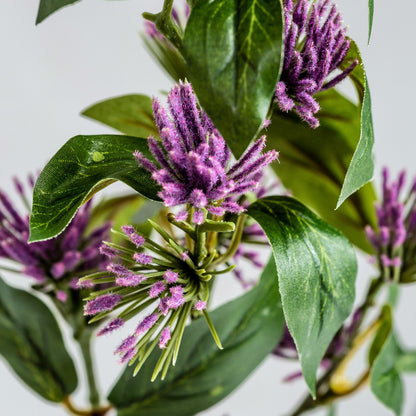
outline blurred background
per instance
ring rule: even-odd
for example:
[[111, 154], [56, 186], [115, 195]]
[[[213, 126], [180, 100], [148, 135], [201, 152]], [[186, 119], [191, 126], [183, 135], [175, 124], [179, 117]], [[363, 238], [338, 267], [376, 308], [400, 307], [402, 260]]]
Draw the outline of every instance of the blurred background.
[[[158, 12], [163, 0], [129, 0], [119, 1], [85, 0], [60, 10], [35, 28], [38, 0], [2, 0], [0, 19], [1, 58], [0, 75], [0, 189], [13, 193], [11, 176], [25, 177], [29, 172], [37, 172], [68, 139], [77, 134], [113, 133], [114, 131], [80, 116], [81, 111], [95, 102], [114, 96], [132, 93], [156, 94], [171, 87], [171, 81], [146, 53], [139, 35], [143, 24], [142, 11]], [[387, 164], [395, 174], [402, 168], [407, 168], [410, 178], [416, 173], [415, 159], [416, 147], [413, 135], [414, 117], [414, 97], [416, 89], [414, 42], [414, 17], [416, 2], [402, 0], [398, 6], [387, 0], [376, 1], [372, 42], [367, 46], [368, 15], [367, 0], [337, 0], [351, 37], [359, 44], [364, 60], [371, 89], [376, 140], [376, 173], [375, 182], [378, 187], [380, 167]], [[303, 396], [307, 390], [302, 380], [283, 384], [283, 377], [298, 367], [270, 356], [245, 383], [223, 402], [200, 414], [206, 416], [249, 416], [256, 413], [268, 416], [281, 416], [287, 414]], [[28, 414], [50, 416], [66, 415], [65, 409], [44, 402], [28, 390], [13, 374], [4, 360], [0, 358], [0, 397], [2, 414], [16, 416]], [[119, 341], [118, 335], [97, 340], [95, 355], [102, 392], [108, 391], [121, 369], [112, 353]], [[415, 313], [416, 285], [404, 287], [396, 316], [396, 322], [400, 337], [406, 346], [416, 348]], [[378, 403], [367, 387], [338, 404], [337, 416], [364, 415], [387, 415], [392, 414]], [[405, 377], [406, 399], [403, 416], [416, 416], [416, 377]], [[356, 293], [359, 300], [373, 271], [362, 255]], [[239, 289], [231, 277], [229, 282], [223, 282], [216, 303], [220, 303], [236, 294]], [[27, 286], [27, 279], [19, 276], [5, 275], [8, 282], [18, 286]], [[76, 392], [76, 400], [81, 404], [85, 403], [85, 393], [82, 389]], [[314, 415], [325, 415], [327, 411], [318, 409]]]

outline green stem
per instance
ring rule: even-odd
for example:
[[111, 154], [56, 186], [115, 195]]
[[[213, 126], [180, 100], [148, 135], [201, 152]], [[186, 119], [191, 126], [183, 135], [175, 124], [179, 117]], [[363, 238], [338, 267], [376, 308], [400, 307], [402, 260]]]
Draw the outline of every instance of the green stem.
[[246, 214], [240, 214], [237, 221], [235, 230], [233, 235], [229, 246], [225, 253], [212, 262], [209, 268], [210, 270], [214, 270], [218, 265], [226, 262], [234, 256], [240, 244], [244, 229], [244, 225], [246, 217]]
[[89, 391], [89, 402], [93, 408], [97, 408], [100, 402], [99, 394], [95, 379], [93, 363], [91, 352], [91, 338], [92, 332], [88, 330], [84, 330], [82, 334], [76, 339], [79, 345], [81, 350], [85, 368], [86, 373]]
[[156, 14], [146, 13], [148, 12], [143, 13], [143, 17], [148, 20], [153, 22], [160, 33], [166, 37], [179, 51], [182, 47], [182, 39], [178, 30], [178, 29], [174, 23], [171, 15], [173, 6], [173, 0], [165, 0], [163, 6], [162, 11]]

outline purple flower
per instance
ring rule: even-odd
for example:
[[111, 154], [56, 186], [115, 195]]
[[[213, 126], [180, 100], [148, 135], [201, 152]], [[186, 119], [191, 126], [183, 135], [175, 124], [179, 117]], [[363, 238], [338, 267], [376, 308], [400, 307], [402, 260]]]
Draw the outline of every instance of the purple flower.
[[195, 310], [200, 311], [204, 311], [202, 310], [206, 309], [206, 302], [202, 301], [203, 300], [198, 300], [195, 305], [194, 308]]
[[[49, 240], [32, 243], [27, 242], [29, 235], [29, 217], [28, 213], [21, 215], [14, 206], [11, 200], [4, 192], [0, 190], [0, 259], [13, 261], [20, 272], [35, 279], [39, 289], [48, 293], [52, 292], [60, 302], [65, 303], [70, 291], [79, 290], [74, 284], [74, 280], [87, 271], [97, 271], [105, 269], [108, 260], [105, 255], [100, 254], [100, 247], [103, 239], [108, 239], [110, 226], [109, 222], [87, 234], [86, 230], [91, 212], [91, 201], [81, 207], [66, 229], [58, 236]], [[31, 192], [35, 181], [33, 177], [29, 177], [29, 187], [25, 185], [15, 177], [14, 181], [17, 192], [26, 206], [30, 206], [25, 191]]]
[[123, 340], [123, 341], [120, 345], [114, 352], [116, 354], [120, 354], [118, 353], [129, 351], [137, 342], [137, 340], [136, 336], [132, 335]]
[[97, 314], [101, 312], [108, 311], [112, 310], [116, 305], [122, 298], [119, 294], [105, 294], [87, 302], [84, 307], [84, 315], [93, 315]]
[[156, 322], [158, 318], [158, 314], [154, 313], [145, 317], [140, 323], [136, 329], [135, 334], [135, 335], [139, 336], [151, 329]]
[[162, 348], [166, 348], [168, 342], [171, 338], [171, 334], [170, 329], [171, 328], [167, 327], [163, 329], [159, 340], [159, 348], [164, 349]]
[[385, 279], [390, 280], [405, 280], [403, 281], [415, 280], [414, 272], [410, 272], [413, 265], [413, 259], [416, 254], [416, 208], [414, 203], [416, 196], [416, 178], [411, 188], [406, 194], [402, 195], [406, 179], [406, 175], [404, 171], [400, 172], [396, 181], [391, 181], [389, 170], [385, 167], [382, 172], [382, 197], [380, 203], [376, 204], [377, 229], [367, 226], [365, 230], [367, 238], [374, 247], [378, 264], [383, 273]]
[[[208, 282], [212, 276], [204, 267], [204, 261], [197, 262], [193, 250], [187, 251], [171, 236], [159, 229], [157, 224], [151, 222], [152, 227], [164, 238], [165, 242], [163, 246], [141, 235], [131, 226], [122, 227], [126, 243], [133, 236], [142, 238], [142, 252], [137, 253], [122, 244], [105, 243], [111, 248], [117, 247], [119, 257], [128, 264], [110, 263], [106, 272], [85, 276], [82, 281], [89, 281], [96, 285], [106, 285], [105, 289], [90, 293], [89, 299], [84, 308], [84, 313], [88, 315], [100, 314], [98, 318], [104, 318], [117, 308], [118, 315], [98, 333], [102, 336], [120, 327], [127, 321], [140, 314], [144, 316], [137, 326], [135, 331], [117, 348], [116, 353], [121, 355], [121, 362], [132, 361], [147, 353], [148, 349], [159, 345], [162, 354], [172, 354], [169, 359], [174, 365], [179, 350], [174, 345], [179, 345], [185, 323], [191, 315], [193, 310], [204, 311], [204, 316], [207, 317], [206, 304], [209, 294]], [[138, 368], [142, 365], [144, 360], [139, 359]], [[167, 342], [172, 338], [175, 342]], [[184, 259], [183, 253], [187, 253]]]
[[178, 279], [178, 273], [174, 272], [173, 271], [168, 269], [164, 274], [163, 276], [166, 282], [166, 283], [170, 284], [175, 283]]
[[100, 336], [113, 332], [113, 331], [118, 329], [124, 325], [124, 321], [120, 318], [117, 317], [109, 322], [108, 324], [99, 331], [98, 330], [97, 336]]
[[153, 298], [155, 298], [165, 291], [166, 287], [163, 281], [158, 281], [152, 285], [149, 291], [149, 296]]
[[226, 212], [239, 213], [245, 209], [235, 202], [235, 197], [255, 189], [259, 184], [262, 169], [278, 157], [278, 153], [274, 150], [261, 154], [265, 144], [264, 136], [251, 145], [238, 162], [228, 167], [231, 153], [224, 140], [204, 111], [199, 110], [191, 85], [187, 83], [180, 83], [169, 92], [168, 99], [170, 118], [167, 112], [155, 98], [153, 102], [153, 110], [156, 124], [160, 133], [161, 143], [152, 137], [148, 139], [149, 147], [157, 163], [157, 166], [144, 157], [142, 153], [136, 151], [134, 155], [141, 166], [152, 173], [152, 177], [162, 188], [159, 194], [166, 206], [189, 204], [196, 209], [192, 220], [199, 225], [204, 221], [204, 209], [215, 215], [222, 215]]
[[308, 0], [299, 0], [295, 2], [291, 0], [284, 0], [285, 32], [284, 59], [281, 77], [276, 87], [275, 99], [281, 110], [286, 112], [293, 109], [297, 114], [313, 128], [319, 127], [319, 121], [314, 115], [319, 111], [320, 107], [317, 101], [312, 97], [317, 93], [333, 87], [349, 75], [358, 63], [358, 59], [351, 62], [349, 66], [340, 73], [329, 80], [327, 79], [336, 69], [340, 68], [346, 56], [350, 46], [350, 42], [345, 35], [346, 30], [342, 25], [341, 17], [337, 10], [336, 5], [327, 0], [319, 0], [315, 2]]

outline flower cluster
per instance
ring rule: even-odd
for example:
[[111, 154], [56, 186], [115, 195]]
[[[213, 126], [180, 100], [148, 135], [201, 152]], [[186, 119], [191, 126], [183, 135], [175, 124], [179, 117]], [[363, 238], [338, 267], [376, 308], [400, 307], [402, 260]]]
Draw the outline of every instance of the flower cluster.
[[[209, 292], [208, 282], [216, 272], [207, 272], [215, 256], [210, 256], [200, 261], [196, 251], [191, 253], [176, 242], [174, 238], [156, 224], [149, 220], [154, 230], [158, 232], [164, 241], [163, 246], [139, 234], [132, 225], [123, 226], [121, 236], [130, 242], [132, 248], [105, 242], [100, 251], [113, 261], [107, 266], [107, 272], [93, 274], [82, 278], [80, 284], [108, 284], [107, 288], [91, 293], [89, 299], [84, 308], [85, 315], [96, 315], [91, 321], [102, 319], [117, 309], [124, 308], [108, 324], [99, 331], [98, 335], [107, 334], [121, 327], [127, 321], [140, 313], [143, 317], [132, 334], [124, 340], [115, 352], [121, 356], [121, 362], [138, 362], [136, 373], [157, 345], [162, 350], [161, 357], [153, 375], [153, 380], [161, 370], [163, 379], [171, 363], [175, 364], [186, 322], [193, 311], [202, 312], [205, 317], [217, 344], [221, 345], [209, 318], [206, 308]], [[180, 222], [190, 230], [192, 224]], [[194, 246], [199, 246], [197, 240]], [[195, 234], [195, 230], [189, 232]]]
[[382, 198], [381, 203], [376, 206], [377, 222], [377, 230], [368, 225], [366, 228], [366, 234], [368, 239], [372, 244], [376, 252], [376, 257], [380, 268], [383, 272], [385, 279], [397, 281], [399, 277], [408, 280], [414, 280], [414, 271], [412, 267], [413, 260], [416, 253], [415, 247], [416, 239], [416, 179], [413, 183], [408, 194], [402, 197], [402, 193], [405, 183], [406, 175], [403, 170], [399, 175], [397, 181], [391, 181], [388, 168], [384, 168], [382, 174], [383, 178], [382, 189]]
[[[66, 302], [70, 290], [76, 288], [77, 276], [84, 274], [88, 271], [105, 269], [107, 262], [107, 258], [99, 253], [99, 248], [103, 239], [108, 238], [110, 224], [105, 224], [88, 234], [86, 228], [90, 218], [91, 201], [84, 205], [78, 212], [64, 232], [57, 237], [49, 240], [27, 244], [29, 236], [29, 213], [23, 216], [17, 211], [12, 202], [4, 192], [0, 190], [0, 259], [8, 260], [19, 266], [15, 271], [31, 277], [36, 281], [37, 287], [46, 292], [51, 292], [55, 294], [56, 298], [62, 302]], [[15, 178], [15, 186], [18, 193], [25, 205], [29, 206], [23, 183]], [[29, 184], [31, 189], [34, 185], [34, 177], [29, 177]]]
[[[161, 141], [157, 141], [153, 137], [148, 138], [149, 147], [157, 162], [157, 166], [146, 158], [139, 152], [135, 152], [136, 159], [141, 166], [152, 173], [152, 177], [163, 189], [158, 193], [168, 207], [185, 204], [194, 207], [193, 222], [200, 225], [204, 220], [205, 210], [216, 216], [222, 216], [226, 212], [240, 213], [245, 209], [235, 202], [235, 197], [255, 189], [259, 184], [263, 168], [278, 157], [278, 153], [274, 150], [261, 154], [266, 141], [264, 136], [252, 144], [239, 161], [228, 167], [231, 153], [226, 143], [204, 111], [199, 110], [191, 85], [187, 83], [180, 83], [171, 90], [168, 96], [168, 101], [171, 118], [156, 98], [153, 102], [153, 110]], [[183, 210], [178, 216], [183, 220], [189, 214]]]
[[317, 93], [333, 87], [349, 75], [358, 63], [356, 59], [339, 74], [327, 81], [329, 75], [342, 65], [350, 46], [350, 42], [345, 35], [345, 29], [341, 23], [341, 17], [337, 10], [335, 4], [331, 4], [330, 0], [320, 0], [311, 3], [310, 0], [284, 0], [285, 31], [284, 60], [281, 78], [276, 87], [275, 99], [282, 111], [289, 111], [294, 109], [299, 116], [313, 128], [319, 127], [319, 121], [314, 115], [319, 111], [320, 106], [313, 96]]

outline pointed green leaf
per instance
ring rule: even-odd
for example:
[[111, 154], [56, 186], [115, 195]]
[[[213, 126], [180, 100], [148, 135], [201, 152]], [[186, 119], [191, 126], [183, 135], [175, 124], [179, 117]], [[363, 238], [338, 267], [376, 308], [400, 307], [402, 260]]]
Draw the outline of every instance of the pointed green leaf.
[[393, 334], [392, 334], [384, 345], [380, 353], [375, 360], [370, 375], [370, 382], [371, 390], [375, 395], [383, 404], [394, 412], [398, 416], [401, 414], [404, 395], [403, 388], [403, 384], [397, 367], [397, 363], [402, 354], [402, 351]]
[[351, 40], [350, 49], [346, 57], [344, 62], [349, 62], [354, 58], [359, 59], [359, 64], [353, 71], [350, 76], [355, 85], [360, 98], [361, 106], [361, 127], [360, 138], [348, 169], [337, 205], [337, 208], [351, 195], [368, 182], [372, 180], [374, 171], [374, 156], [373, 152], [374, 138], [374, 133], [372, 115], [370, 91], [361, 56], [357, 45]]
[[368, 43], [369, 45], [370, 41], [372, 31], [374, 12], [374, 0], [368, 0], [369, 16], [369, 20], [368, 39]]
[[8, 286], [4, 281], [0, 279], [0, 353], [7, 361], [15, 372], [26, 385], [46, 399], [55, 402], [61, 402], [63, 398], [74, 391], [77, 385], [77, 377], [74, 365], [65, 348], [60, 330], [55, 319], [47, 307], [39, 299], [28, 293]]
[[36, 24], [40, 23], [50, 15], [61, 8], [66, 6], [77, 2], [81, 0], [40, 0], [37, 17], [36, 20]]
[[376, 223], [374, 207], [376, 196], [371, 184], [366, 185], [348, 199], [344, 203], [338, 210], [334, 210], [343, 184], [345, 175], [357, 145], [360, 134], [360, 108], [334, 90], [329, 90], [318, 95], [318, 100], [322, 109], [319, 113], [320, 127], [315, 130], [300, 122], [297, 116], [290, 113], [286, 114], [279, 111], [274, 112], [271, 125], [267, 129], [267, 140], [269, 148], [274, 148], [280, 151], [279, 164], [273, 164], [272, 168], [284, 185], [292, 194], [321, 215], [323, 219], [341, 231], [356, 245], [367, 252], [371, 252], [372, 248], [365, 236], [364, 227], [369, 224], [375, 227]]
[[158, 131], [154, 123], [151, 98], [145, 95], [133, 94], [108, 99], [93, 105], [82, 112], [82, 115], [98, 121], [128, 135], [138, 137], [147, 137], [150, 135], [158, 135]]
[[244, 380], [270, 352], [277, 344], [281, 336], [283, 328], [283, 317], [278, 290], [275, 265], [272, 258], [264, 270], [260, 283], [249, 292], [211, 312], [210, 315], [224, 347], [223, 351], [219, 350], [214, 342], [204, 319], [199, 318], [186, 328], [176, 365], [170, 369], [164, 381], [158, 380], [151, 383], [149, 381], [160, 352], [155, 351], [146, 362], [136, 377], [132, 377], [133, 368], [127, 368], [110, 394], [108, 399], [117, 408], [118, 416], [170, 416], [174, 414], [190, 416], [209, 407], [224, 398]]
[[275, 89], [279, 73], [282, 52], [283, 20], [280, 0], [213, 0], [196, 2], [186, 28], [183, 44], [184, 56], [188, 66], [189, 77], [201, 104], [224, 137], [237, 159], [242, 154], [261, 126], [267, 114]]
[[66, 227], [75, 214], [78, 208], [92, 196], [97, 191], [118, 180], [125, 183], [147, 198], [158, 200], [157, 194], [158, 188], [148, 172], [139, 166], [133, 156], [134, 150], [140, 150], [147, 158], [152, 159], [145, 139], [124, 136], [108, 135], [98, 136], [76, 136], [69, 140], [52, 158], [40, 174], [34, 188], [32, 214], [30, 220], [30, 242], [38, 241], [54, 237]]
[[273, 196], [260, 199], [248, 207], [247, 213], [258, 222], [266, 234], [272, 247], [276, 263], [283, 308], [287, 324], [296, 344], [304, 376], [311, 392], [315, 395], [316, 372], [327, 348], [335, 334], [352, 310], [354, 300], [357, 265], [355, 254], [348, 240], [338, 231], [323, 221], [302, 204], [294, 199], [281, 196]]

